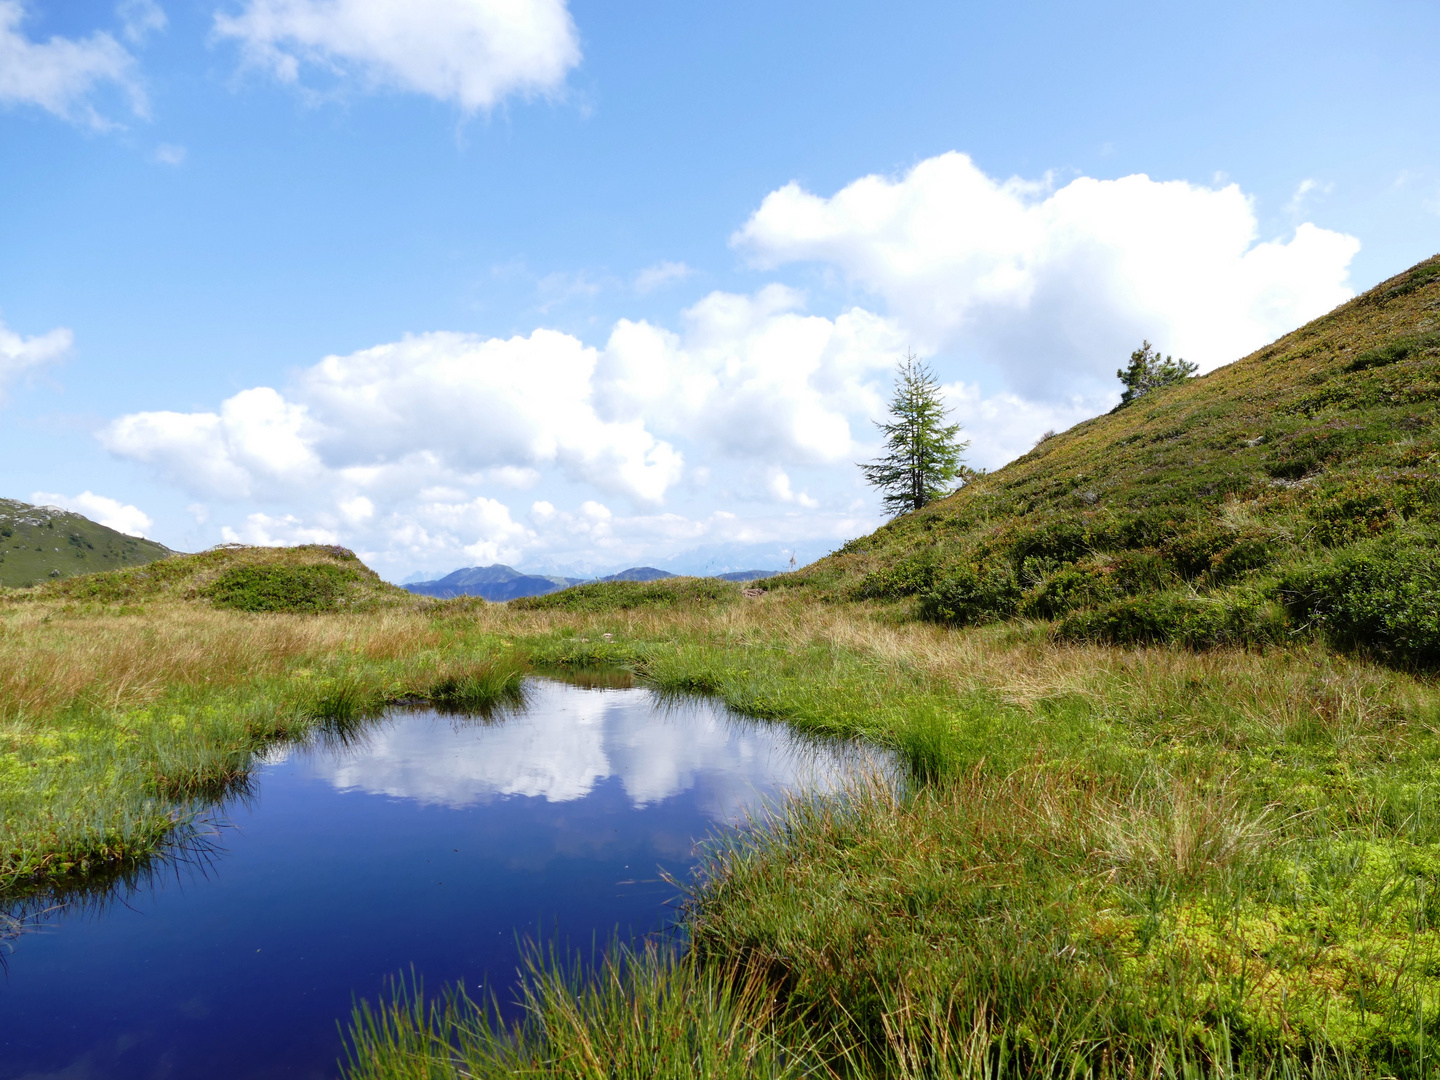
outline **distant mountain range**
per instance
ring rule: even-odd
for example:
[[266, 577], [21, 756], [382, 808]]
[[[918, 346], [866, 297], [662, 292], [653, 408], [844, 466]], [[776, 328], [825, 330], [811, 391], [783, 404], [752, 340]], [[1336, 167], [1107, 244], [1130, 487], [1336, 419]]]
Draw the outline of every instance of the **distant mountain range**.
[[[478, 596], [490, 601], [499, 602], [525, 597], [543, 595], [576, 585], [594, 581], [606, 582], [629, 581], [647, 582], [678, 576], [670, 572], [651, 567], [635, 567], [594, 579], [528, 574], [502, 564], [488, 566], [463, 568], [435, 580], [406, 583], [402, 587], [414, 593], [445, 599], [463, 596]], [[746, 570], [714, 575], [726, 581], [744, 582], [772, 576], [780, 571]]]
[[402, 586], [413, 593], [446, 599], [462, 596], [478, 596], [497, 602], [524, 597], [543, 595], [580, 583], [585, 579], [525, 574], [501, 563], [489, 566], [462, 568], [436, 580], [410, 583]]

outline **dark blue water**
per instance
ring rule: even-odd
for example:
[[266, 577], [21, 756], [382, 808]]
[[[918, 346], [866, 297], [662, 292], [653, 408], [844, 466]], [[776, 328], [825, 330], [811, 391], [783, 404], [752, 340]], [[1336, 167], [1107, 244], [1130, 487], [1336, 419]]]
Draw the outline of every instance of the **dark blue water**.
[[662, 705], [645, 689], [597, 690], [535, 680], [523, 711], [488, 722], [413, 711], [386, 718], [354, 745], [290, 749], [260, 769], [251, 794], [222, 808], [208, 855], [191, 851], [98, 908], [74, 904], [13, 939], [0, 982], [0, 1079], [335, 1077], [352, 999], [380, 997], [389, 978], [413, 968], [431, 989], [455, 981], [474, 989], [485, 981], [508, 995], [518, 960], [517, 934], [565, 941], [588, 952], [594, 939], [650, 934], [675, 916], [677, 891], [660, 872], [684, 879], [695, 863], [695, 842], [782, 792], [826, 788], [875, 761], [794, 737], [782, 726], [747, 723], [708, 701]]

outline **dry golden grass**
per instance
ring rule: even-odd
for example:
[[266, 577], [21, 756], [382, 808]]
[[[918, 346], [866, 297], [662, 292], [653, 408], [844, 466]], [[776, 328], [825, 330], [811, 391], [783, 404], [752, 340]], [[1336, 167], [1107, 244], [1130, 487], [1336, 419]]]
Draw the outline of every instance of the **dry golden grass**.
[[[1125, 648], [1048, 642], [1040, 626], [985, 628], [962, 632], [896, 619], [885, 609], [807, 603], [772, 593], [728, 607], [661, 611], [638, 610], [583, 616], [554, 612], [517, 612], [492, 604], [309, 616], [243, 614], [179, 602], [149, 605], [141, 616], [92, 613], [45, 603], [0, 607], [0, 718], [36, 721], [82, 702], [113, 710], [139, 707], [176, 688], [233, 687], [316, 660], [394, 661], [437, 654], [459, 639], [542, 639], [570, 630], [581, 640], [599, 640], [605, 632], [624, 642], [666, 642], [697, 639], [721, 648], [800, 650], [819, 647], [866, 658], [877, 665], [919, 672], [960, 692], [987, 691], [1004, 703], [1030, 711], [1040, 702], [1074, 696], [1129, 716], [1162, 715], [1170, 728], [1183, 728], [1196, 710], [1185, 705], [1222, 692], [1237, 726], [1250, 725], [1278, 736], [1317, 717], [1336, 738], [1370, 738], [1402, 716], [1417, 716], [1433, 697], [1426, 682], [1318, 647], [1268, 651]], [[1213, 710], [1205, 705], [1206, 723], [1213, 723]]]
[[235, 687], [261, 676], [275, 676], [308, 659], [353, 656], [369, 660], [390, 660], [439, 646], [440, 638], [429, 619], [407, 612], [311, 617], [287, 615], [248, 615], [178, 603], [151, 606], [143, 616], [68, 615], [36, 605], [9, 609], [0, 620], [0, 718], [37, 720], [80, 703], [115, 710], [140, 707], [177, 688]]

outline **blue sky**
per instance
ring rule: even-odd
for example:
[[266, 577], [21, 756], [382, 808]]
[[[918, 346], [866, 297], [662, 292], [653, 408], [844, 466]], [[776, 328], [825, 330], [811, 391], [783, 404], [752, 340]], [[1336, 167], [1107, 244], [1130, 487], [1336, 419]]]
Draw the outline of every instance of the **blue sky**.
[[1440, 249], [1440, 92], [1433, 59], [1440, 9], [1430, 4], [565, 4], [560, 0], [0, 0], [0, 495], [60, 503], [187, 551], [224, 541], [347, 543], [391, 578], [501, 560], [534, 570], [598, 571], [645, 562], [693, 572], [808, 561], [878, 523], [878, 498], [859, 481], [895, 361], [908, 348], [930, 359], [971, 439], [970, 462], [992, 468], [1116, 399], [1114, 371], [1142, 336], [1212, 369]]

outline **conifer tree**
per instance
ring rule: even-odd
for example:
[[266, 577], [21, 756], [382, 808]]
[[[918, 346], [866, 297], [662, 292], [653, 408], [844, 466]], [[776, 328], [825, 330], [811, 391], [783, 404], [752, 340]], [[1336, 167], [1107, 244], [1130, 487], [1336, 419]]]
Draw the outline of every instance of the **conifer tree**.
[[941, 400], [939, 384], [927, 366], [908, 353], [897, 369], [895, 392], [889, 406], [892, 421], [875, 423], [884, 434], [887, 453], [872, 463], [860, 465], [867, 482], [884, 492], [883, 507], [892, 517], [920, 507], [950, 491], [953, 481], [964, 473], [962, 453], [970, 444], [957, 438], [961, 425], [945, 423], [948, 411]]
[[1127, 368], [1117, 370], [1117, 376], [1125, 386], [1119, 408], [1127, 405], [1154, 389], [1180, 382], [1194, 375], [1198, 368], [1196, 364], [1168, 356], [1162, 357], [1146, 339], [1140, 348], [1131, 354], [1130, 363]]

